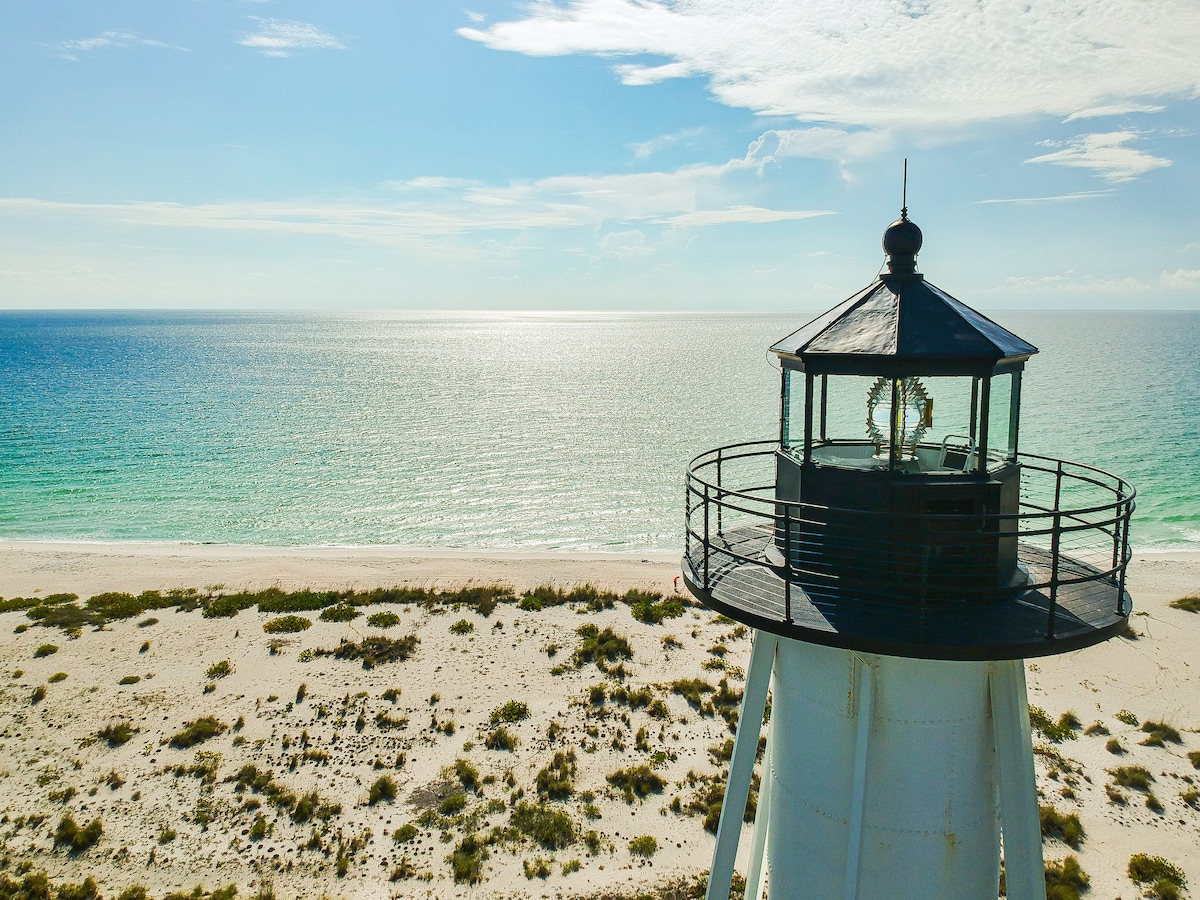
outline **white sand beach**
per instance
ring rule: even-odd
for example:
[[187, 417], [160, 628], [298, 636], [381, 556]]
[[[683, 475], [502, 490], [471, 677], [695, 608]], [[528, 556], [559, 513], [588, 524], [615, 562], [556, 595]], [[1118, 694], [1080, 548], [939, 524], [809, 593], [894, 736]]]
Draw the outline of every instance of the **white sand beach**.
[[[472, 608], [410, 603], [372, 604], [350, 621], [323, 621], [312, 611], [310, 629], [269, 635], [262, 626], [276, 616], [252, 608], [218, 619], [168, 607], [70, 634], [33, 623], [22, 610], [0, 613], [0, 845], [11, 877], [25, 861], [60, 882], [94, 876], [107, 899], [138, 883], [158, 898], [175, 890], [236, 884], [242, 897], [269, 885], [278, 897], [620, 897], [705, 870], [714, 838], [703, 828], [706, 794], [725, 765], [720, 751], [732, 734], [720, 708], [697, 709], [671, 685], [698, 678], [716, 690], [700, 699], [739, 693], [750, 647], [749, 633], [697, 606], [655, 625], [636, 621], [624, 603], [594, 611], [579, 603], [524, 610], [509, 601], [484, 616]], [[1200, 592], [1200, 554], [1138, 555], [1128, 571], [1138, 637], [1028, 664], [1030, 700], [1055, 720], [1069, 710], [1094, 731], [1055, 744], [1036, 734], [1040, 792], [1060, 813], [1075, 813], [1086, 834], [1077, 849], [1048, 838], [1047, 859], [1074, 854], [1091, 878], [1091, 898], [1130, 900], [1142, 893], [1125, 874], [1132, 853], [1159, 854], [1185, 871], [1192, 891], [1200, 890], [1200, 773], [1187, 756], [1200, 748], [1200, 615], [1168, 607], [1169, 600]], [[291, 549], [169, 544], [51, 544], [0, 542], [0, 598], [197, 588], [204, 596], [267, 588], [336, 590], [399, 586], [443, 589], [501, 584], [520, 594], [541, 584], [672, 593], [677, 556], [428, 552], [393, 549]], [[554, 849], [512, 828], [514, 809], [536, 805], [542, 772], [571, 784], [550, 806], [570, 818], [572, 841]], [[359, 661], [313, 653], [372, 635], [418, 638], [410, 658], [364, 669]], [[619, 674], [573, 659], [584, 623], [624, 636], [633, 652]], [[455, 883], [448, 858], [471, 832], [504, 832], [486, 851], [479, 884]], [[55, 844], [55, 828], [67, 813], [82, 827], [99, 817], [104, 832], [94, 846], [73, 855]], [[608, 776], [645, 764], [664, 782], [630, 803]], [[170, 746], [186, 724], [211, 715], [222, 732], [191, 747]], [[315, 791], [314, 805], [341, 804], [337, 813], [299, 815], [272, 801], [283, 792], [299, 798]], [[1143, 766], [1152, 778], [1149, 792], [1111, 785], [1116, 766]], [[1182, 742], [1143, 747], [1143, 721], [1168, 722]], [[137, 731], [115, 747], [96, 733], [118, 723]], [[514, 701], [528, 707], [529, 717], [493, 723], [494, 714]], [[369, 804], [371, 789], [383, 777], [395, 784], [396, 797]], [[501, 724], [517, 742], [511, 750], [487, 748]], [[387, 628], [366, 624], [367, 614], [392, 611], [398, 621]], [[631, 851], [631, 842], [649, 835], [657, 846], [648, 856]], [[271, 776], [254, 782], [245, 767]], [[1105, 749], [1114, 738], [1126, 752]]]

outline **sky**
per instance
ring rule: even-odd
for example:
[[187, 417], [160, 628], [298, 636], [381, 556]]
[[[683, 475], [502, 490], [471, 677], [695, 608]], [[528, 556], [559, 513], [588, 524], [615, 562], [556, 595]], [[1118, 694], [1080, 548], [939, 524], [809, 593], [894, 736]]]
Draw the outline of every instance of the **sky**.
[[1200, 2], [1196, 0], [536, 0], [524, 3], [369, 0], [341, 3], [232, 0], [6, 0], [0, 23], [0, 308], [224, 308], [820, 311], [872, 282], [884, 262], [879, 238], [902, 207], [903, 160], [908, 159], [907, 210], [926, 236], [918, 267], [931, 282], [978, 308], [1200, 309]]

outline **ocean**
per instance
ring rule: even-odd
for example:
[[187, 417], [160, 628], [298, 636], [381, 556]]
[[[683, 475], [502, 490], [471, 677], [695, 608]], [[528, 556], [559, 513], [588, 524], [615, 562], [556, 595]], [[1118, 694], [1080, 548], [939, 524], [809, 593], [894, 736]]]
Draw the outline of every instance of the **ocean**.
[[[148, 312], [0, 312], [0, 540], [175, 541], [295, 546], [387, 545], [436, 549], [641, 552], [681, 550], [685, 463], [704, 449], [778, 435], [778, 372], [766, 348], [815, 314], [788, 314]], [[1139, 551], [1200, 549], [1200, 312], [1037, 312], [994, 313], [995, 320], [1041, 348], [1025, 369], [1021, 449], [1094, 465], [1127, 478], [1139, 491], [1131, 541]]]

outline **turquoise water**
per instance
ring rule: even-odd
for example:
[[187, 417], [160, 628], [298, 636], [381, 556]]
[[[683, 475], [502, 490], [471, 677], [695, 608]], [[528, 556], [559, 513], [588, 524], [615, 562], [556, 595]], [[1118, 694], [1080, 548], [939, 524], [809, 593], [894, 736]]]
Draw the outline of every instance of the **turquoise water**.
[[[380, 314], [180, 312], [0, 312], [0, 539], [205, 541], [273, 545], [384, 545], [468, 549], [663, 551], [682, 547], [683, 468], [694, 454], [719, 445], [777, 435], [778, 376], [765, 349], [812, 314]], [[1090, 463], [1128, 478], [1140, 491], [1132, 540], [1139, 549], [1200, 549], [1200, 313], [1019, 313], [994, 317], [1042, 349], [1025, 370], [1022, 449]]]

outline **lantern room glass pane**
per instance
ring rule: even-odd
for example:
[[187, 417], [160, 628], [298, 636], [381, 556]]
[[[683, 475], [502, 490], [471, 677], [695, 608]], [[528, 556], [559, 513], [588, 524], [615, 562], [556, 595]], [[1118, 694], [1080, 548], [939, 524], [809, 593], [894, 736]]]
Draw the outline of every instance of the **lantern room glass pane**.
[[1012, 415], [1013, 388], [1015, 373], [992, 376], [990, 390], [988, 418], [988, 453], [989, 465], [1015, 460], [1017, 443], [1017, 423]]

